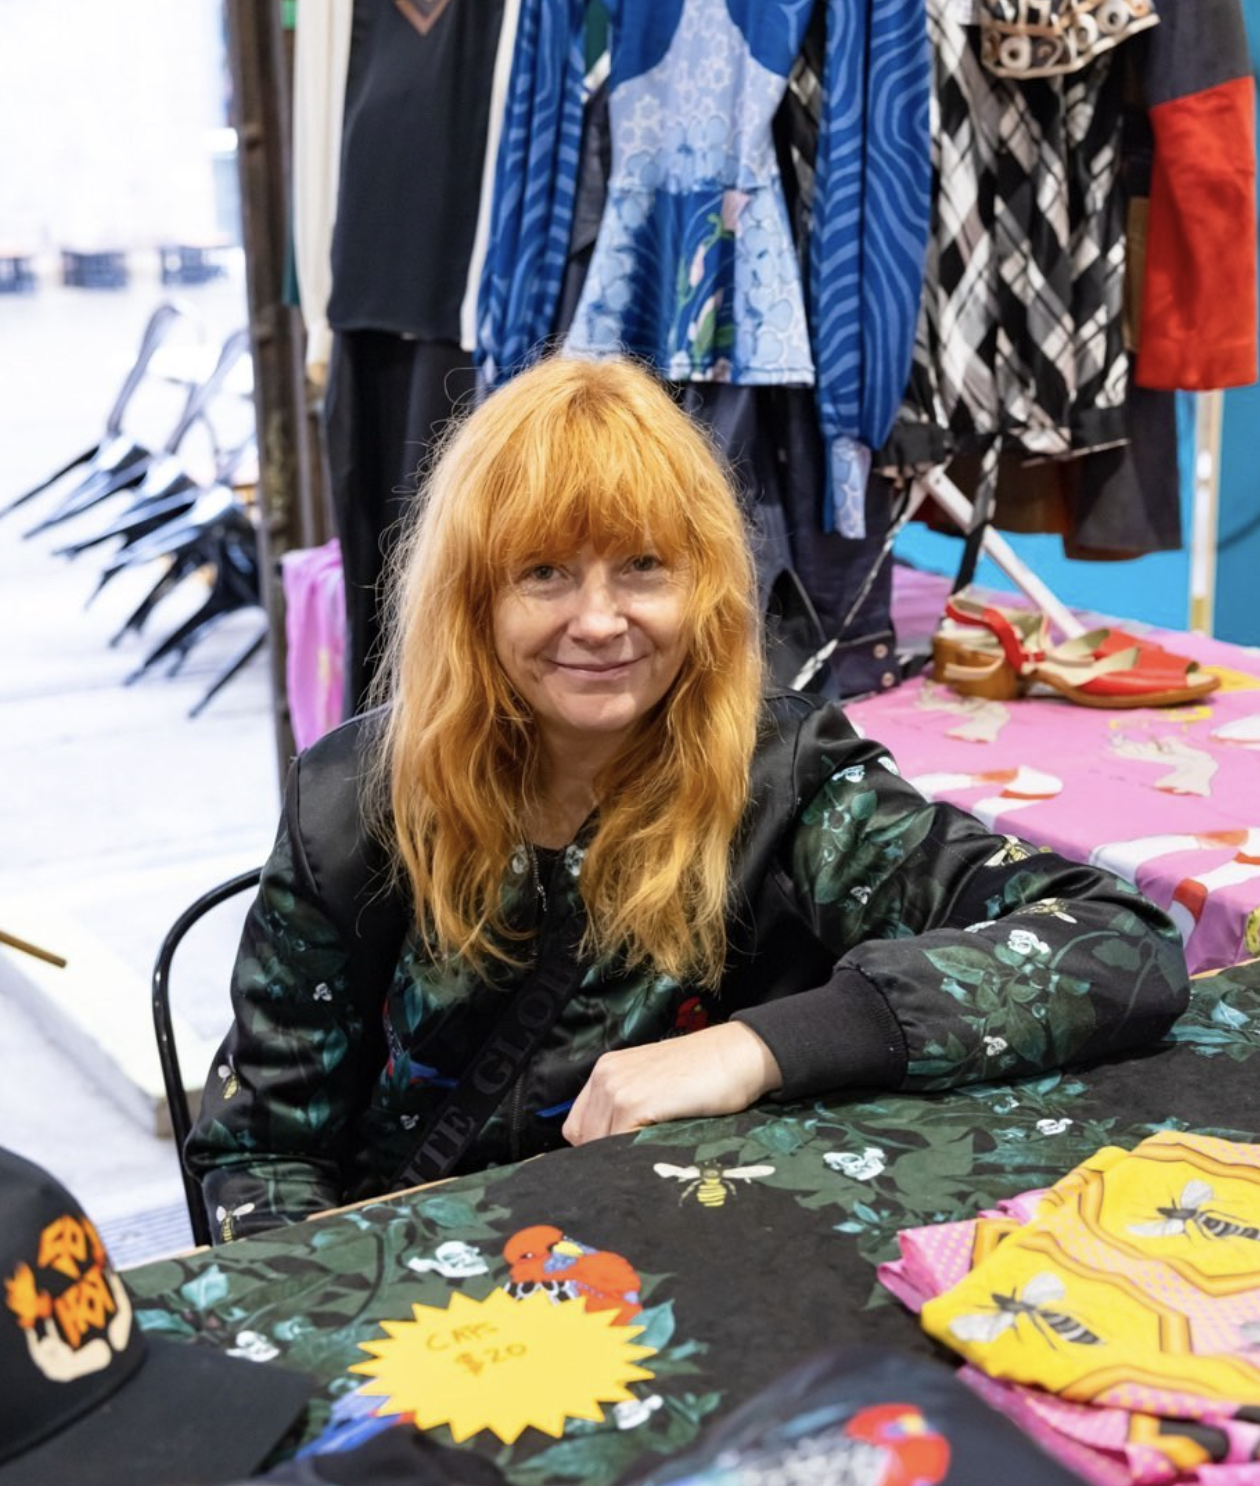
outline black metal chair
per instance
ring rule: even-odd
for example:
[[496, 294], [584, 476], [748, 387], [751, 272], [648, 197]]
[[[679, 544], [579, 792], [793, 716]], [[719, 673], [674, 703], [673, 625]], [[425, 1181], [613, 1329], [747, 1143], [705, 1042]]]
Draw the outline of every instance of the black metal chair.
[[214, 908], [239, 893], [256, 888], [261, 876], [261, 868], [253, 868], [222, 883], [201, 895], [180, 914], [165, 935], [156, 958], [152, 980], [152, 1008], [156, 1038], [171, 1126], [184, 1187], [193, 1239], [199, 1245], [211, 1244], [212, 1236], [199, 1185], [184, 1166], [183, 1149], [192, 1124], [189, 1102], [181, 1071], [174, 1032], [170, 994], [171, 969], [178, 946], [195, 924]]
[[[141, 505], [149, 498], [166, 495], [179, 474], [178, 456], [180, 447], [194, 425], [206, 420], [208, 410], [240, 360], [250, 352], [250, 330], [244, 326], [225, 337], [214, 366], [203, 381], [189, 386], [183, 410], [161, 449], [155, 450], [133, 445], [118, 463], [93, 471], [65, 497], [57, 509], [23, 534], [26, 539], [78, 516], [112, 496], [129, 490], [137, 492], [136, 501]], [[152, 474], [155, 484], [144, 484]]]
[[164, 301], [154, 310], [144, 331], [137, 359], [129, 371], [110, 411], [101, 438], [37, 484], [9, 502], [0, 512], [4, 516], [54, 485], [81, 465], [88, 466], [78, 491], [91, 479], [101, 484], [112, 478], [121, 480], [124, 485], [138, 481], [147, 450], [123, 433], [123, 421], [127, 407], [140, 384], [150, 372], [150, 362], [178, 318], [194, 318], [186, 306], [175, 301]]

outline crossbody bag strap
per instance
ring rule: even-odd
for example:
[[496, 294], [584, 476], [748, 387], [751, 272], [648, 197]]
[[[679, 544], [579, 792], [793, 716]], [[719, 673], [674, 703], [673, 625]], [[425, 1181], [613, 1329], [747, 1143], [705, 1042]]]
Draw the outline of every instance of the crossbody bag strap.
[[579, 957], [580, 929], [571, 920], [539, 941], [539, 968], [508, 996], [506, 1008], [459, 1081], [443, 1102], [391, 1183], [392, 1191], [429, 1183], [447, 1175], [482, 1131], [561, 1014], [586, 974]]

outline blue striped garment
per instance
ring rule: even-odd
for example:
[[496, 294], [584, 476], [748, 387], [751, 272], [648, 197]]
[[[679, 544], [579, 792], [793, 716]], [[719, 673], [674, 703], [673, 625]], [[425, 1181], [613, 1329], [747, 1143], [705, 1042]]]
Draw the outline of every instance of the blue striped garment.
[[[612, 59], [609, 102], [612, 154], [607, 205], [566, 346], [577, 354], [635, 353], [671, 380], [816, 386], [820, 426], [830, 451], [824, 528], [860, 537], [870, 450], [885, 439], [901, 400], [910, 364], [929, 218], [928, 55], [923, 0], [828, 0], [824, 88], [806, 295], [778, 174], [770, 127], [813, 8], [808, 0], [610, 0]], [[552, 331], [564, 268], [576, 185], [581, 126], [583, 0], [524, 0], [496, 174], [490, 245], [481, 286], [477, 355], [483, 384], [492, 388], [526, 366]]]

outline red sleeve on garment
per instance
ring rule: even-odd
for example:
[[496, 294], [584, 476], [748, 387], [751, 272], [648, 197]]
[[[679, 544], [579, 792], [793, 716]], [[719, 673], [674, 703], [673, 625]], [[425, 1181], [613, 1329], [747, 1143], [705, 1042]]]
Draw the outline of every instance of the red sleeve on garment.
[[1254, 87], [1252, 77], [1242, 77], [1153, 106], [1149, 113], [1155, 137], [1148, 241], [1136, 381], [1146, 388], [1204, 390], [1253, 383], [1257, 378], [1257, 209], [1255, 191]]

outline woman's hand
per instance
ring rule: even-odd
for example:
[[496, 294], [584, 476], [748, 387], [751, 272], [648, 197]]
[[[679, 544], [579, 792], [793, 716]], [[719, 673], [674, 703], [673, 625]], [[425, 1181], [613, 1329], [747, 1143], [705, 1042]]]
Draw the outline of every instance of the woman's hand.
[[596, 1063], [588, 1081], [576, 1099], [563, 1128], [563, 1135], [572, 1145], [678, 1118], [721, 1115], [741, 1111], [781, 1085], [781, 1073], [775, 1058], [760, 1037], [743, 1023], [729, 1022], [666, 1041], [606, 1053]]

